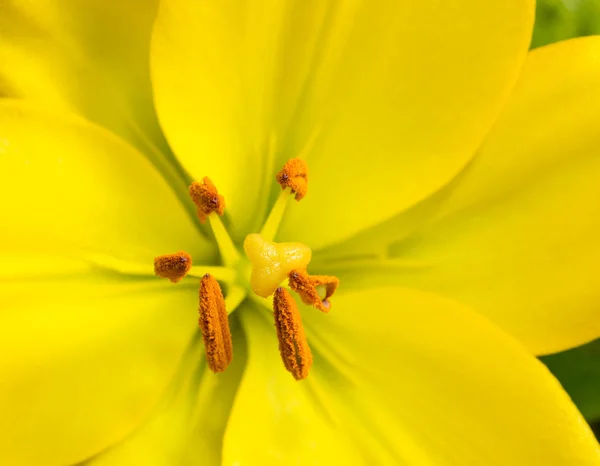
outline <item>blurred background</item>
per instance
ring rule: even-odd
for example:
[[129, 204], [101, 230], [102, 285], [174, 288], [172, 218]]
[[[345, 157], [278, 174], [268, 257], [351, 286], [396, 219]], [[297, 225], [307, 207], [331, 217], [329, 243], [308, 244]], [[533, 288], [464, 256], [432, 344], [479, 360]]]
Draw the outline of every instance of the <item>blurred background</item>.
[[570, 38], [595, 34], [600, 34], [600, 0], [537, 0], [536, 23], [533, 35], [531, 47], [534, 48]]
[[[561, 382], [592, 427], [598, 439], [600, 440], [600, 339], [584, 346], [565, 352], [540, 358]], [[600, 0], [538, 0], [536, 10], [536, 23], [533, 35], [531, 47], [535, 48], [570, 38], [588, 35], [600, 34]]]

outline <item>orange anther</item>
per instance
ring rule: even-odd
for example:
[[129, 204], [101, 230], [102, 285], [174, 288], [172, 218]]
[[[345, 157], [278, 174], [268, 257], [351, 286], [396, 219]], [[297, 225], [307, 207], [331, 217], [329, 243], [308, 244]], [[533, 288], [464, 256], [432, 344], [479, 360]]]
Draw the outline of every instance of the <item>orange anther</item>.
[[192, 258], [187, 252], [178, 252], [178, 253], [160, 256], [154, 259], [154, 270], [156, 275], [163, 278], [168, 278], [172, 283], [176, 283], [186, 276], [192, 266]]
[[212, 212], [216, 212], [220, 215], [223, 215], [225, 206], [224, 197], [218, 193], [218, 191], [216, 187], [208, 177], [204, 177], [202, 183], [194, 182], [189, 186], [189, 194], [193, 201], [197, 207], [197, 213], [201, 222], [204, 223], [206, 219]]
[[282, 170], [275, 176], [282, 189], [289, 187], [295, 194], [295, 199], [298, 201], [302, 199], [307, 193], [308, 181], [308, 168], [306, 162], [298, 158], [294, 158], [287, 161]]
[[[339, 284], [339, 280], [337, 277], [320, 275], [311, 276], [304, 270], [293, 270], [288, 274], [289, 284], [290, 288], [299, 294], [302, 300], [306, 305], [310, 305], [315, 307], [323, 312], [328, 313], [331, 308], [331, 304], [329, 300], [336, 290]], [[321, 298], [317, 287], [323, 287], [325, 292], [325, 297]]]
[[214, 372], [223, 372], [228, 366], [232, 360], [232, 341], [225, 304], [221, 289], [217, 281], [209, 274], [205, 274], [201, 280], [199, 292], [199, 325], [202, 332], [208, 366]]
[[279, 348], [282, 360], [286, 369], [291, 373], [296, 380], [300, 380], [306, 378], [312, 363], [312, 354], [308, 345], [305, 333], [303, 328], [300, 314], [293, 298], [288, 291], [280, 287], [275, 291], [273, 301], [275, 325], [279, 342]]

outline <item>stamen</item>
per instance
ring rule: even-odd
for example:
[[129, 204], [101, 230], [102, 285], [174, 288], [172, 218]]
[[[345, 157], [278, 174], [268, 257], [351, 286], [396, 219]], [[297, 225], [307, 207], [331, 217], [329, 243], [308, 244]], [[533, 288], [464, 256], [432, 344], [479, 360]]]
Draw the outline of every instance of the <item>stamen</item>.
[[190, 270], [192, 266], [192, 257], [187, 253], [182, 251], [177, 253], [159, 256], [154, 259], [154, 271], [157, 276], [164, 278], [168, 278], [172, 283], [176, 283], [186, 276], [186, 275]]
[[295, 194], [295, 198], [298, 202], [306, 195], [308, 184], [308, 168], [306, 162], [298, 158], [293, 158], [288, 160], [281, 171], [277, 174], [276, 179], [283, 189], [289, 187]]
[[[288, 160], [281, 171], [276, 175], [276, 179], [281, 186], [282, 191], [267, 218], [260, 233], [266, 240], [271, 241], [274, 239], [283, 218], [287, 205], [288, 201], [291, 197], [291, 193], [294, 193], [297, 201], [301, 200], [307, 194], [308, 178], [308, 168], [306, 163], [301, 157]], [[318, 133], [317, 130], [311, 137], [303, 151], [302, 156], [304, 157], [311, 149]]]
[[217, 188], [208, 177], [204, 177], [202, 183], [194, 182], [190, 185], [189, 190], [190, 196], [197, 207], [197, 212], [199, 219], [203, 224], [208, 218], [220, 252], [225, 266], [230, 266], [238, 262], [239, 258], [238, 252], [230, 237], [218, 216], [213, 214], [223, 215], [225, 206], [224, 197], [218, 193]]
[[[311, 276], [304, 270], [293, 270], [288, 275], [290, 288], [299, 294], [302, 300], [306, 305], [310, 305], [315, 307], [323, 312], [328, 313], [332, 307], [329, 299], [335, 292], [339, 284], [339, 280], [337, 277], [320, 275]], [[325, 295], [322, 299], [318, 292], [320, 288], [325, 288]]]
[[212, 212], [216, 212], [220, 215], [223, 215], [225, 206], [224, 197], [218, 193], [218, 191], [216, 187], [208, 177], [204, 177], [202, 183], [194, 182], [189, 186], [189, 194], [197, 208], [197, 213], [201, 222], [204, 223], [206, 219]]
[[232, 340], [223, 295], [220, 287], [218, 283], [210, 274], [207, 274], [201, 279], [199, 293], [199, 325], [202, 332], [208, 366], [214, 372], [223, 372], [232, 361]]
[[288, 291], [280, 287], [275, 292], [273, 301], [275, 325], [279, 342], [279, 348], [282, 360], [286, 369], [291, 373], [296, 380], [300, 380], [306, 378], [312, 363], [312, 354], [308, 345], [305, 333], [303, 328], [300, 314], [293, 298]]

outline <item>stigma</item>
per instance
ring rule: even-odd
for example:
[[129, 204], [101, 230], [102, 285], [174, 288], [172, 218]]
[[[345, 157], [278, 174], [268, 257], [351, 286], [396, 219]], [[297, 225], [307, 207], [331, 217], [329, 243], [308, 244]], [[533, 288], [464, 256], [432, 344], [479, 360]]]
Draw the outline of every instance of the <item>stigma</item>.
[[256, 295], [265, 298], [271, 295], [292, 270], [306, 268], [311, 259], [312, 253], [310, 249], [301, 243], [278, 243], [267, 241], [258, 234], [249, 234], [244, 241], [244, 250], [252, 265], [252, 271], [250, 281], [251, 288]]

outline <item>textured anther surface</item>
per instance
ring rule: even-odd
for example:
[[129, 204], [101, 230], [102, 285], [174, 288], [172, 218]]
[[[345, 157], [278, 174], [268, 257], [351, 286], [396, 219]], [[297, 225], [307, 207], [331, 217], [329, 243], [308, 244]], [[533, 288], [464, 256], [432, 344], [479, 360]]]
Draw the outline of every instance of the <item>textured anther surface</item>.
[[159, 256], [154, 259], [154, 271], [157, 276], [164, 278], [168, 278], [172, 283], [176, 283], [186, 276], [192, 266], [192, 257], [187, 253], [182, 251], [174, 254], [171, 254]]
[[312, 363], [312, 354], [309, 348], [299, 312], [296, 304], [293, 298], [288, 291], [280, 287], [275, 291], [273, 302], [275, 325], [279, 342], [279, 348], [282, 360], [286, 369], [291, 373], [296, 380], [300, 380], [306, 378]]
[[208, 366], [213, 372], [223, 372], [232, 361], [232, 341], [225, 304], [221, 289], [217, 281], [210, 274], [206, 274], [201, 280], [199, 292], [199, 325], [202, 332]]
[[295, 199], [298, 201], [302, 199], [307, 193], [308, 181], [308, 168], [306, 162], [298, 158], [294, 158], [287, 161], [283, 168], [276, 176], [277, 181], [283, 189], [289, 187], [295, 194]]
[[189, 194], [197, 208], [197, 214], [202, 223], [204, 223], [206, 219], [212, 212], [216, 212], [220, 215], [223, 215], [225, 207], [224, 197], [218, 193], [218, 191], [216, 187], [208, 177], [204, 177], [202, 183], [194, 182], [189, 186]]

